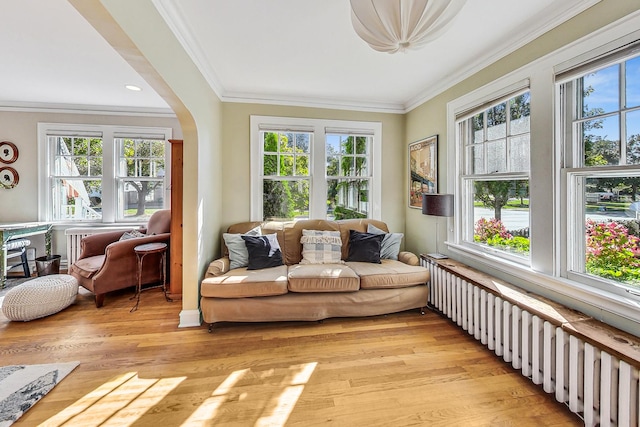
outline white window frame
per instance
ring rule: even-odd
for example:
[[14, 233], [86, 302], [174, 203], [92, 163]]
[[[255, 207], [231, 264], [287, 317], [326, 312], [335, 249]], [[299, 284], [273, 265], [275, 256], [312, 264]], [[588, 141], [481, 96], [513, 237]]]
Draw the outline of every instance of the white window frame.
[[[505, 88], [498, 97], [484, 97], [476, 101], [480, 101], [479, 107], [464, 109], [462, 114], [458, 114], [456, 121], [456, 142], [458, 146], [458, 169], [462, 172], [456, 177], [461, 181], [459, 185], [460, 191], [457, 195], [455, 205], [460, 206], [459, 212], [460, 221], [458, 225], [460, 233], [460, 243], [473, 251], [477, 251], [502, 257], [513, 262], [525, 265], [529, 265], [529, 258], [514, 255], [500, 249], [478, 244], [473, 242], [474, 228], [474, 181], [494, 181], [503, 180], [507, 181], [524, 180], [530, 181], [530, 168], [522, 172], [514, 171], [490, 172], [486, 170], [482, 173], [470, 173], [470, 162], [468, 149], [470, 145], [467, 140], [471, 131], [465, 123], [479, 113], [484, 113], [487, 109], [518, 96], [529, 91], [529, 80], [524, 80]], [[508, 151], [510, 135], [509, 130], [510, 117], [507, 115], [505, 139]], [[487, 146], [487, 141], [482, 142], [485, 151], [484, 162], [486, 166], [488, 159], [486, 154]], [[486, 133], [487, 125], [485, 120], [484, 127]], [[509, 162], [509, 156], [507, 156], [507, 165]], [[530, 150], [531, 138], [528, 145]]]
[[153, 139], [165, 139], [165, 148], [164, 207], [170, 206], [171, 195], [170, 186], [170, 145], [168, 141], [172, 136], [172, 128], [81, 124], [51, 123], [37, 123], [38, 141], [38, 218], [42, 221], [53, 222], [57, 224], [76, 224], [78, 222], [53, 220], [52, 216], [51, 183], [51, 169], [54, 153], [48, 142], [48, 135], [53, 134], [83, 135], [84, 134], [100, 134], [103, 141], [102, 205], [102, 218], [94, 221], [89, 220], [81, 222], [85, 224], [138, 223], [146, 222], [146, 220], [118, 219], [118, 182], [119, 178], [117, 174], [118, 158], [116, 139], [124, 136], [131, 137]]
[[[603, 69], [616, 63], [620, 64], [631, 57], [638, 57], [638, 46], [633, 55], [613, 56], [608, 62], [599, 61], [590, 66], [584, 66], [574, 72], [568, 71], [568, 76], [556, 82], [557, 99], [562, 103], [563, 107], [558, 113], [558, 119], [561, 123], [558, 139], [564, 148], [565, 167], [562, 171], [566, 187], [563, 191], [569, 208], [567, 218], [574, 221], [567, 221], [567, 255], [562, 273], [566, 277], [625, 297], [629, 294], [640, 296], [640, 290], [590, 274], [585, 271], [585, 238], [584, 233], [585, 203], [585, 192], [582, 182], [585, 177], [623, 177], [637, 174], [639, 165], [626, 165], [626, 143], [627, 139], [625, 123], [623, 119], [624, 113], [640, 111], [640, 107], [624, 108], [618, 105], [618, 110], [607, 112], [606, 117], [616, 115], [620, 117], [619, 124], [620, 149], [620, 165], [592, 166], [584, 165], [584, 149], [579, 127], [584, 118], [576, 118], [575, 91], [582, 89], [574, 87], [575, 80], [593, 71]], [[571, 83], [570, 93], [566, 93], [562, 88], [567, 83]], [[626, 83], [621, 80], [619, 90], [623, 92]]]
[[369, 216], [374, 219], [381, 219], [381, 205], [382, 167], [381, 163], [382, 139], [382, 124], [378, 122], [332, 120], [251, 115], [250, 120], [251, 144], [250, 162], [251, 178], [251, 221], [262, 221], [263, 209], [262, 175], [263, 165], [263, 147], [261, 137], [261, 131], [267, 131], [308, 132], [313, 134], [311, 140], [310, 181], [309, 219], [326, 219], [327, 176], [325, 169], [326, 160], [325, 143], [327, 134], [344, 133], [354, 133], [373, 136], [372, 151], [370, 159], [370, 165], [372, 173], [372, 184], [369, 190], [369, 196], [371, 200]]
[[[560, 142], [562, 131], [560, 111], [558, 107], [560, 100], [554, 86], [556, 74], [610, 51], [640, 37], [640, 12], [635, 12], [579, 40], [519, 68], [482, 87], [449, 102], [447, 106], [447, 150], [448, 162], [447, 188], [440, 191], [455, 194], [458, 198], [461, 193], [461, 182], [458, 178], [462, 171], [458, 162], [458, 153], [456, 117], [463, 113], [503, 94], [515, 91], [522, 81], [529, 80], [531, 96], [531, 170], [530, 178], [531, 266], [525, 266], [493, 254], [480, 252], [464, 245], [461, 239], [461, 218], [460, 203], [456, 203], [452, 228], [447, 230], [447, 245], [450, 252], [456, 254], [469, 263], [478, 265], [526, 289], [539, 293], [553, 295], [571, 306], [600, 317], [614, 315], [619, 325], [640, 325], [640, 297], [631, 293], [621, 294], [593, 286], [578, 275], [567, 277], [567, 267], [569, 227], [566, 220], [571, 208], [567, 191], [571, 191], [566, 172], [562, 170], [564, 152]], [[547, 232], [535, 234], [535, 229], [540, 227]]]

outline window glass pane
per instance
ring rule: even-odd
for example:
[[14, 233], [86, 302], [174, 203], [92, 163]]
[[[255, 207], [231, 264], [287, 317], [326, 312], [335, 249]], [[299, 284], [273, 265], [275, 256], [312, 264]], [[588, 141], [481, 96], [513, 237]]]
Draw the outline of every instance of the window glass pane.
[[582, 123], [582, 127], [584, 154], [584, 166], [590, 166], [617, 165], [620, 163], [620, 145], [619, 122], [619, 115], [604, 118], [589, 120]]
[[329, 134], [330, 135], [326, 135], [326, 150], [325, 150], [327, 154], [339, 154], [341, 145], [340, 137], [339, 135], [335, 135]]
[[122, 217], [130, 220], [148, 218], [154, 212], [163, 208], [164, 188], [163, 180], [125, 180], [122, 182], [123, 188], [123, 208]]
[[529, 133], [530, 129], [530, 92], [525, 93], [512, 99], [509, 101], [510, 111], [510, 135]]
[[298, 155], [295, 159], [296, 162], [295, 173], [296, 176], [308, 176], [309, 174], [309, 156], [307, 155]]
[[524, 180], [496, 181], [473, 181], [473, 214], [474, 220], [473, 241], [488, 247], [522, 257], [529, 258], [529, 180]]
[[93, 220], [101, 218], [101, 205], [102, 201], [101, 196], [101, 180], [63, 179], [57, 178], [53, 180], [52, 196], [53, 202], [53, 220]]
[[309, 185], [310, 183], [308, 179], [301, 179], [292, 181], [276, 180], [263, 180], [263, 220], [287, 220], [309, 218]]
[[626, 117], [627, 152], [627, 164], [631, 164], [635, 165], [640, 164], [640, 111], [635, 111], [627, 114]]
[[353, 176], [354, 174], [354, 157], [350, 156], [345, 156], [341, 159], [340, 170], [340, 175], [345, 176]]
[[287, 152], [293, 152], [294, 148], [293, 146], [294, 142], [294, 137], [292, 133], [288, 133], [284, 134], [279, 134], [280, 140], [280, 151]]
[[485, 173], [484, 160], [484, 147], [481, 145], [474, 145], [469, 148], [470, 151], [471, 169], [470, 173], [475, 174], [480, 174]]
[[580, 117], [590, 117], [610, 112], [617, 111], [619, 107], [619, 63], [585, 75], [582, 79], [581, 110], [579, 107]]
[[279, 175], [282, 176], [293, 176], [293, 172], [294, 158], [292, 155], [281, 155], [280, 158], [280, 171]]
[[368, 203], [369, 201], [369, 184], [368, 180], [362, 179], [329, 179], [327, 182], [327, 219], [367, 218], [369, 209]]
[[341, 136], [341, 148], [343, 153], [348, 154], [354, 154], [354, 138], [349, 136]]
[[485, 140], [484, 133], [484, 113], [480, 113], [472, 118], [472, 131], [473, 135], [472, 142], [475, 143], [480, 143]]
[[487, 112], [487, 140], [491, 140], [500, 138], [504, 138], [506, 135], [506, 103], [502, 103], [490, 108]]
[[355, 160], [355, 169], [356, 171], [355, 175], [358, 176], [367, 176], [369, 175], [367, 158], [365, 157], [356, 157]]
[[263, 174], [266, 175], [277, 175], [277, 166], [278, 166], [277, 162], [278, 156], [276, 155], [265, 155], [264, 158], [264, 170]]
[[487, 145], [487, 164], [488, 172], [491, 173], [505, 172], [507, 170], [506, 157], [506, 140], [503, 139], [498, 141], [489, 143]]
[[368, 147], [369, 137], [359, 136], [355, 137], [356, 143], [356, 154], [367, 154], [368, 150]]
[[101, 157], [99, 158], [91, 158], [89, 162], [89, 171], [88, 175], [93, 176], [98, 176], [102, 175], [102, 159]]
[[584, 196], [585, 204], [583, 221], [585, 225], [585, 252], [582, 256], [585, 262], [585, 273], [613, 282], [633, 287], [640, 288], [640, 230], [640, 204], [637, 193], [640, 185], [640, 174], [629, 177], [602, 176], [585, 178], [585, 192]]
[[626, 62], [626, 105], [628, 108], [640, 106], [640, 56]]
[[326, 171], [326, 175], [329, 176], [337, 176], [339, 171], [339, 158], [336, 156], [327, 156]]
[[310, 134], [304, 133], [299, 133], [295, 135], [295, 140], [296, 148], [298, 152], [309, 153], [310, 151]]
[[529, 151], [529, 144], [530, 136], [527, 132], [527, 134], [510, 138], [509, 141], [510, 145], [509, 150], [509, 164], [510, 162], [509, 170], [513, 172], [526, 172], [530, 170]]
[[278, 150], [278, 137], [276, 133], [268, 132], [264, 132], [263, 136], [264, 142], [263, 140], [264, 152], [277, 152]]

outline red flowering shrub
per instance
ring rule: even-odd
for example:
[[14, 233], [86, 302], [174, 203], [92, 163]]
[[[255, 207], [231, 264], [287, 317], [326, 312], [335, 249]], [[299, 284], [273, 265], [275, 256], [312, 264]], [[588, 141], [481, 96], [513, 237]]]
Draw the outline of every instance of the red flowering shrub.
[[501, 220], [494, 218], [489, 219], [481, 218], [475, 223], [474, 240], [480, 242], [487, 242], [487, 240], [497, 237], [504, 239], [510, 239], [512, 236], [508, 232]]
[[628, 234], [628, 229], [623, 225], [616, 222], [598, 222], [588, 219], [586, 223], [586, 269], [588, 273], [615, 280], [636, 283], [640, 280], [640, 238]]

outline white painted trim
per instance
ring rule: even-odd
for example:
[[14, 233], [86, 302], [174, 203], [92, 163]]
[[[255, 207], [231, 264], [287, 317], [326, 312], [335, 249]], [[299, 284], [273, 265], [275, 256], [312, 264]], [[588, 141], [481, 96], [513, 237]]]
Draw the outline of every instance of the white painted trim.
[[0, 102], [0, 111], [18, 112], [39, 113], [81, 114], [90, 115], [104, 115], [131, 116], [171, 118], [176, 118], [176, 114], [170, 109], [146, 107], [133, 107], [111, 106], [93, 105], [71, 104], [43, 103], [13, 102]]
[[217, 74], [213, 65], [207, 60], [202, 48], [192, 33], [183, 16], [180, 11], [176, 6], [176, 2], [172, 0], [152, 0], [152, 2], [184, 50], [194, 63], [212, 89], [221, 100], [224, 93], [224, 89]]
[[179, 328], [194, 327], [198, 327], [202, 325], [201, 318], [201, 313], [199, 309], [193, 310], [182, 310], [179, 315], [180, 321], [178, 326]]

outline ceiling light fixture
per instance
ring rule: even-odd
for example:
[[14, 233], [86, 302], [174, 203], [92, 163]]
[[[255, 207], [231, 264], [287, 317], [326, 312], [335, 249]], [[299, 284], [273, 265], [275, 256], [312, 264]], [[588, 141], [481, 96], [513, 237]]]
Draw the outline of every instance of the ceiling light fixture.
[[128, 84], [129, 85], [125, 85], [125, 88], [130, 90], [133, 91], [142, 91], [142, 90], [139, 86]]
[[466, 0], [350, 0], [351, 6], [351, 20], [356, 33], [376, 51], [391, 53], [403, 52], [409, 49], [417, 49], [442, 34], [449, 24], [461, 9]]

